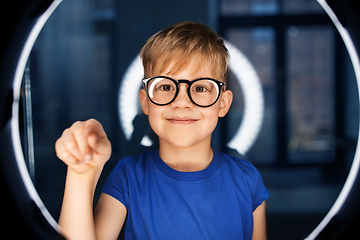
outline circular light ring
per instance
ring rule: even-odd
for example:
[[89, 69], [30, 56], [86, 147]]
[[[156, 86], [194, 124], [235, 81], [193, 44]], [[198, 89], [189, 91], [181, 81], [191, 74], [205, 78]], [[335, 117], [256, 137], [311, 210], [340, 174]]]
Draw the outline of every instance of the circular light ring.
[[[19, 95], [22, 78], [26, 62], [35, 41], [44, 24], [62, 0], [55, 0], [47, 10], [38, 20], [34, 26], [22, 50], [17, 66], [13, 84], [14, 94], [14, 102], [12, 108], [13, 115], [11, 122], [12, 140], [17, 164], [22, 178], [29, 195], [33, 200], [51, 225], [57, 229], [57, 224], [45, 207], [40, 198], [32, 182], [26, 167], [20, 141], [18, 125], [19, 118], [18, 117]], [[137, 97], [133, 99], [125, 98], [126, 95], [138, 96], [138, 90], [141, 86], [141, 81], [135, 81], [138, 87], [134, 88], [134, 84], [130, 84], [130, 80], [125, 81], [125, 77], [129, 78], [126, 73], [120, 88], [119, 103], [119, 114], [121, 119], [126, 121], [121, 123], [127, 139], [130, 139], [133, 130], [132, 121], [138, 112], [137, 107], [130, 108], [137, 105], [138, 101]], [[340, 210], [348, 196], [353, 186], [358, 174], [360, 162], [360, 134], [359, 132], [355, 156], [348, 176], [343, 188], [334, 204], [328, 213], [322, 221], [306, 239], [315, 239], [331, 220]], [[353, 42], [347, 30], [343, 27], [334, 13], [325, 0], [317, 0], [333, 21], [342, 38], [348, 51], [355, 73], [358, 89], [360, 93], [360, 61]], [[136, 58], [127, 71], [131, 70], [131, 79], [141, 79], [143, 75], [141, 64], [134, 64], [141, 59]], [[127, 109], [126, 113], [130, 117], [124, 117], [121, 108]], [[130, 88], [121, 88], [129, 85]], [[120, 96], [125, 92], [124, 97]], [[130, 90], [131, 94], [127, 94]], [[360, 94], [359, 96], [359, 104], [360, 102]], [[130, 119], [130, 124], [128, 120]], [[359, 130], [360, 132], [360, 123]]]
[[[317, 227], [313, 231], [306, 239], [308, 240], [315, 239], [324, 229], [332, 219], [340, 210], [348, 197], [351, 190], [358, 175], [360, 163], [360, 131], [358, 135], [357, 145], [355, 155], [348, 176], [342, 189], [338, 197], [333, 205], [327, 214]], [[337, 17], [333, 11], [325, 0], [318, 0], [318, 2], [326, 12], [333, 22], [343, 40], [350, 57], [355, 73], [357, 84], [358, 89], [358, 93], [360, 93], [360, 65], [359, 57], [354, 44], [348, 32], [342, 25]], [[359, 95], [359, 104], [360, 102], [360, 94]], [[360, 122], [359, 124], [359, 132], [360, 130]]]
[[22, 179], [26, 189], [30, 197], [35, 203], [42, 213], [45, 218], [54, 229], [59, 230], [58, 224], [57, 223], [46, 208], [37, 192], [29, 174], [25, 161], [20, 138], [19, 125], [19, 111], [20, 95], [21, 85], [25, 69], [30, 53], [37, 38], [44, 25], [53, 12], [63, 0], [54, 0], [52, 4], [48, 8], [37, 20], [30, 33], [25, 43], [21, 52], [20, 57], [18, 61], [13, 82], [13, 94], [14, 98], [12, 106], [11, 132], [14, 151], [15, 156], [17, 165]]
[[139, 56], [137, 56], [130, 65], [127, 70], [120, 84], [120, 87], [118, 99], [119, 109], [118, 107], [120, 121], [123, 131], [127, 140], [130, 140], [134, 129], [132, 122], [139, 112], [138, 106], [139, 104], [139, 90], [141, 87], [142, 83], [141, 79], [144, 77], [144, 73], [141, 60]]
[[[260, 80], [255, 69], [247, 58], [234, 46], [225, 40], [226, 47], [228, 48], [230, 57], [229, 60], [229, 67], [236, 77], [243, 90], [245, 102], [244, 111], [244, 116], [241, 125], [232, 139], [229, 141], [228, 146], [231, 148], [236, 149], [239, 153], [244, 155], [251, 147], [255, 141], [260, 131], [263, 119], [264, 105], [264, 99]], [[125, 73], [120, 85], [119, 96], [119, 113], [120, 123], [127, 140], [130, 140], [134, 129], [132, 122], [133, 120], [139, 112], [139, 99], [138, 94], [141, 87], [141, 80], [144, 75], [142, 64], [139, 56], [137, 56], [130, 65]]]
[[241, 154], [245, 155], [246, 153], [251, 147], [257, 138], [261, 128], [263, 120], [264, 106], [264, 98], [260, 80], [255, 69], [249, 60], [234, 46], [228, 42], [226, 42], [226, 46], [230, 54], [229, 67], [236, 77], [243, 91], [244, 99], [244, 116], [241, 125], [232, 140], [228, 143], [228, 147], [235, 149]]

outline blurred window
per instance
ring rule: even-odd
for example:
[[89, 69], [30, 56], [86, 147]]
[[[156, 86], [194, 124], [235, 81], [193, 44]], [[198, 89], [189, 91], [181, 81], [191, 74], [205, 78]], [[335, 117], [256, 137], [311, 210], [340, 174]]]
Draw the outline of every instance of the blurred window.
[[286, 77], [288, 82], [287, 87], [287, 103], [289, 116], [289, 136], [290, 136], [288, 148], [289, 162], [296, 163], [303, 163], [330, 162], [334, 160], [334, 150], [335, 120], [334, 116], [335, 109], [334, 72], [334, 32], [332, 28], [327, 26], [302, 27], [290, 26], [286, 34], [287, 58], [288, 62], [287, 66]]
[[[235, 46], [247, 56], [256, 69], [261, 81], [265, 99], [264, 121], [259, 137], [246, 156], [256, 164], [305, 164], [330, 163], [335, 161], [336, 155], [335, 141], [336, 137], [336, 120], [335, 115], [337, 111], [335, 101], [336, 93], [334, 77], [337, 73], [335, 69], [336, 59], [336, 49], [340, 48], [336, 41], [336, 31], [330, 20], [319, 4], [313, 0], [302, 1], [296, 0], [285, 1], [275, 0], [222, 0], [218, 27], [221, 35]], [[237, 103], [237, 98], [241, 98], [241, 86], [234, 87], [235, 97], [234, 106], [230, 115], [241, 115], [243, 111], [243, 106]], [[228, 128], [229, 133], [233, 132], [231, 123]], [[230, 83], [233, 77], [229, 73]]]
[[[253, 162], [260, 171], [271, 196], [267, 201], [268, 233], [269, 239], [296, 239], [305, 238], [323, 218], [334, 203], [345, 181], [354, 157], [357, 140], [359, 117], [358, 95], [354, 73], [348, 54], [340, 37], [330, 19], [316, 0], [221, 0], [218, 30], [222, 36], [241, 51], [248, 58], [255, 68], [260, 78], [265, 99], [263, 124], [259, 135], [254, 144], [244, 157]], [[229, 86], [234, 93], [234, 103], [221, 129], [230, 136], [241, 123], [244, 107], [241, 88], [230, 71], [229, 78]]]

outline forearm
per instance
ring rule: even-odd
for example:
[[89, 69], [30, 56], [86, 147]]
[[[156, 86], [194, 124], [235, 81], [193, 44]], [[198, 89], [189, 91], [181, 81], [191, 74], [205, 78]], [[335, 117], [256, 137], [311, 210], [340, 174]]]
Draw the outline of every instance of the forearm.
[[74, 239], [78, 240], [83, 239], [89, 240], [96, 239], [94, 222], [93, 211], [93, 201], [96, 185], [102, 170], [102, 167], [86, 174], [79, 174], [75, 172], [70, 168], [68, 168], [64, 195], [59, 224], [62, 232], [69, 240]]

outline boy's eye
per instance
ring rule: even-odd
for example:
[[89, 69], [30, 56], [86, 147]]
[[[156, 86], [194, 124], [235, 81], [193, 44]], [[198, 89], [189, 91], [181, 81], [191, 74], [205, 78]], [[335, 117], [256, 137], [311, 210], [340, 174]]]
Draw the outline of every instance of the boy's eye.
[[207, 91], [207, 88], [203, 86], [196, 86], [194, 89], [194, 91], [198, 93]]
[[172, 91], [173, 89], [174, 88], [170, 85], [161, 85], [159, 89], [163, 91]]
[[193, 85], [195, 86], [192, 86], [192, 91], [196, 93], [199, 93], [212, 92], [214, 87], [213, 83], [209, 81], [200, 81], [197, 83]]

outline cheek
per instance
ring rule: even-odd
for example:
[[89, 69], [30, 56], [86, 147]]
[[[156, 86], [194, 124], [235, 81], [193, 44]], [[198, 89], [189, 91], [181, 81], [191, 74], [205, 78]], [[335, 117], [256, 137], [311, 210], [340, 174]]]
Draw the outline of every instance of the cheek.
[[162, 107], [154, 107], [150, 105], [148, 109], [148, 117], [149, 123], [154, 132], [157, 134], [158, 131], [161, 126], [163, 111], [161, 108]]
[[218, 116], [219, 112], [218, 108], [215, 107], [217, 106], [213, 106], [208, 109], [204, 109], [202, 112], [202, 115], [206, 124], [206, 128], [212, 131], [215, 129], [218, 122]]

